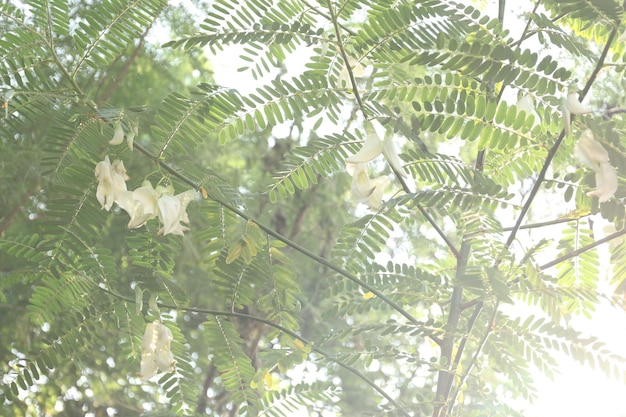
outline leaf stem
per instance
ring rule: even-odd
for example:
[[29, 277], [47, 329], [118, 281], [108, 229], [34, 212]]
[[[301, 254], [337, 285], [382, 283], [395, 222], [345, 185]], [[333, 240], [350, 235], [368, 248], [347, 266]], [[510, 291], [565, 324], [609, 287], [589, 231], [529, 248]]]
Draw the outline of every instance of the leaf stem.
[[337, 46], [343, 59], [345, 66], [349, 76], [355, 98], [361, 111], [366, 119], [368, 116], [359, 92], [355, 77], [350, 64], [349, 58], [345, 50], [343, 43], [341, 34], [341, 30], [338, 22], [337, 17], [334, 12], [331, 0], [327, 0], [327, 4], [337, 39]]

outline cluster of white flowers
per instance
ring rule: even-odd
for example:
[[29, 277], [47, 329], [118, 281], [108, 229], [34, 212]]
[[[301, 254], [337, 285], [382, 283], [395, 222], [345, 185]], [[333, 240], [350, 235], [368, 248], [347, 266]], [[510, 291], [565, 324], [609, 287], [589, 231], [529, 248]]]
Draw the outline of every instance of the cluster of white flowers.
[[142, 380], [146, 381], [155, 376], [158, 370], [162, 372], [171, 372], [174, 368], [176, 362], [170, 349], [170, 345], [173, 338], [171, 331], [159, 321], [155, 320], [147, 325], [143, 338], [141, 348], [141, 363], [139, 376]]
[[[378, 209], [382, 204], [382, 197], [384, 189], [390, 182], [389, 177], [385, 175], [372, 179], [369, 177], [366, 164], [382, 154], [391, 166], [395, 174], [404, 176], [402, 169], [402, 163], [395, 149], [392, 139], [392, 135], [384, 133], [385, 129], [378, 121], [374, 120], [370, 122], [374, 129], [366, 138], [361, 149], [355, 154], [346, 159], [346, 170], [352, 177], [352, 183], [351, 190], [353, 200], [366, 204], [373, 209]], [[382, 141], [378, 132], [381, 132], [384, 137]]]
[[606, 149], [599, 143], [595, 139], [591, 129], [586, 129], [581, 135], [575, 147], [575, 155], [584, 163], [591, 167], [594, 171], [596, 175], [596, 190], [587, 193], [587, 196], [598, 197], [600, 203], [608, 201], [613, 196], [617, 189], [618, 185], [618, 178], [616, 173], [609, 160], [609, 155]]
[[145, 181], [142, 186], [132, 191], [127, 191], [126, 182], [129, 178], [122, 161], [116, 159], [112, 164], [107, 155], [104, 160], [98, 163], [95, 168], [95, 175], [99, 182], [96, 195], [103, 209], [110, 210], [114, 202], [131, 216], [127, 227], [131, 229], [141, 227], [149, 220], [158, 217], [162, 225], [158, 232], [159, 235], [173, 234], [182, 236], [189, 229], [180, 223], [190, 223], [186, 211], [188, 204], [195, 199], [197, 194], [194, 190], [189, 190], [174, 196], [172, 187], [161, 187], [153, 188], [149, 181]]
[[[596, 140], [591, 129], [586, 129], [582, 133], [575, 147], [575, 156], [593, 169], [596, 175], [596, 190], [587, 193], [588, 196], [598, 198], [600, 203], [608, 201], [614, 194], [617, 190], [618, 184], [618, 178], [615, 170], [611, 165], [609, 159], [609, 155], [605, 148]], [[566, 136], [570, 135], [571, 115], [579, 115], [591, 113], [593, 110], [583, 105], [578, 98], [578, 88], [574, 85], [570, 85], [562, 98], [560, 107], [562, 116], [563, 128]], [[527, 115], [533, 114], [535, 120], [534, 127], [539, 120], [539, 116], [535, 110], [532, 100], [527, 94], [520, 99], [516, 105], [518, 109], [525, 111]]]
[[[618, 178], [616, 172], [610, 163], [608, 153], [604, 147], [596, 141], [591, 129], [586, 129], [582, 133], [575, 147], [575, 156], [593, 169], [596, 175], [596, 190], [587, 193], [588, 196], [598, 198], [600, 203], [608, 201], [618, 189]], [[585, 106], [579, 101], [577, 86], [571, 85], [562, 99], [561, 107], [564, 131], [566, 136], [570, 134], [571, 115], [579, 115], [591, 113], [593, 110]]]

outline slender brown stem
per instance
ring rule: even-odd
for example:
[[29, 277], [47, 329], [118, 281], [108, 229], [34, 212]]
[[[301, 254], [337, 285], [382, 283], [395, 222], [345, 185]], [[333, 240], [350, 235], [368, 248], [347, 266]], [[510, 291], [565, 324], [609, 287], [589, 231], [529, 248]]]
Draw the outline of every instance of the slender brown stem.
[[[454, 368], [453, 358], [456, 336], [462, 311], [463, 297], [463, 287], [459, 286], [455, 286], [451, 295], [448, 319], [445, 328], [445, 334], [441, 346], [441, 363], [447, 368], [439, 371], [438, 376], [435, 401], [435, 406], [433, 410], [433, 417], [444, 417], [447, 412], [447, 402], [456, 369]], [[471, 246], [468, 241], [464, 241], [461, 246], [460, 255], [457, 261], [456, 277], [464, 276], [471, 250]], [[462, 355], [462, 351], [457, 353]]]
[[361, 111], [366, 119], [368, 116], [359, 92], [358, 86], [352, 69], [350, 65], [350, 61], [343, 44], [341, 31], [337, 17], [334, 13], [333, 6], [331, 0], [327, 0], [327, 3], [331, 19], [337, 39], [337, 45], [344, 62], [346, 70], [347, 70], [355, 98]]
[[569, 253], [559, 257], [539, 267], [540, 270], [544, 270], [552, 267], [558, 264], [567, 260], [578, 256], [582, 254], [612, 240], [620, 237], [626, 234], [626, 228], [625, 228], [590, 244], [582, 247]]

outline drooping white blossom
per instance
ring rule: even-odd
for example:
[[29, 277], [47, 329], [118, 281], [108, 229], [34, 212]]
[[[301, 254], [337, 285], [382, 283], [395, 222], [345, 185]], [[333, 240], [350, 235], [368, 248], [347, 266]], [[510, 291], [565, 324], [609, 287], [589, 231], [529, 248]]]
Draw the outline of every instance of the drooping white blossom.
[[118, 145], [122, 143], [124, 139], [124, 130], [120, 120], [119, 122], [119, 120], [114, 123], [114, 134], [112, 138], [109, 143], [109, 144], [114, 145]]
[[385, 188], [390, 182], [389, 177], [384, 175], [371, 180], [367, 172], [366, 164], [362, 163], [352, 164], [348, 163], [346, 167], [348, 172], [353, 178], [351, 187], [352, 197], [356, 202], [364, 203], [373, 209], [378, 209], [382, 204], [382, 196]]
[[182, 236], [189, 228], [180, 223], [190, 223], [186, 211], [188, 204], [195, 199], [197, 193], [193, 190], [189, 190], [174, 196], [168, 194], [164, 194], [160, 196], [157, 202], [158, 210], [158, 216], [163, 226], [158, 231], [159, 235], [175, 234]]
[[95, 165], [95, 175], [99, 182], [97, 187], [96, 196], [101, 205], [101, 207], [108, 211], [121, 193], [127, 190], [125, 182], [129, 179], [122, 161], [116, 159], [112, 165], [107, 154], [104, 160]]
[[149, 220], [158, 216], [158, 207], [157, 205], [158, 197], [157, 193], [148, 181], [146, 184], [133, 191], [123, 191], [118, 197], [117, 201], [118, 205], [130, 215], [130, 220], [127, 226], [130, 229], [141, 227]]
[[371, 161], [382, 153], [383, 149], [383, 142], [380, 138], [376, 132], [370, 132], [367, 136], [360, 150], [355, 154], [349, 157], [344, 160], [348, 163], [357, 164], [361, 163], [365, 163]]
[[589, 166], [594, 170], [596, 179], [596, 190], [587, 193], [588, 196], [598, 198], [600, 203], [608, 201], [613, 196], [617, 189], [618, 185], [618, 178], [616, 173], [609, 160], [609, 154], [603, 146], [595, 140], [593, 133], [590, 129], [586, 129], [581, 135], [575, 147], [575, 154], [581, 161]]
[[404, 177], [407, 177], [403, 169], [403, 164], [394, 145], [393, 138], [393, 134], [387, 134], [383, 142], [383, 154], [386, 160], [392, 168], [393, 172], [397, 175]]
[[368, 122], [374, 131], [368, 134], [361, 149], [355, 154], [345, 159], [347, 164], [357, 164], [370, 162], [377, 157], [382, 154], [391, 167], [395, 174], [405, 177], [405, 174], [402, 168], [403, 163], [399, 157], [393, 141], [393, 134], [387, 132], [384, 126], [376, 120]]
[[173, 338], [171, 331], [158, 320], [147, 325], [142, 341], [141, 352], [141, 357], [140, 378], [145, 381], [156, 375], [157, 371], [165, 372], [169, 372], [173, 370], [176, 362], [170, 349], [170, 345]]
[[561, 107], [562, 115], [563, 127], [565, 131], [565, 135], [568, 136], [570, 128], [572, 114], [576, 115], [585, 114], [592, 112], [593, 110], [588, 108], [582, 104], [579, 100], [578, 95], [578, 90], [576, 86], [572, 85], [569, 86], [567, 94], [562, 98]]

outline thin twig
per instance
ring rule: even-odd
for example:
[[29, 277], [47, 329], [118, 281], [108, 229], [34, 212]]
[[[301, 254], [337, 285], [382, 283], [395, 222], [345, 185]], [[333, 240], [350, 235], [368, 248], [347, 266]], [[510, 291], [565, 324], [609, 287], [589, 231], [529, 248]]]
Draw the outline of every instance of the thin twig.
[[[443, 417], [447, 414], [446, 406], [453, 380], [456, 370], [453, 363], [453, 356], [457, 331], [462, 312], [461, 307], [463, 303], [463, 287], [457, 285], [453, 289], [450, 301], [450, 307], [443, 340], [441, 344], [441, 359], [444, 363], [447, 369], [439, 371], [438, 376], [435, 398], [436, 404], [433, 410], [433, 417]], [[464, 275], [466, 270], [471, 249], [471, 245], [468, 240], [464, 240], [461, 246], [460, 255], [457, 261], [456, 276], [458, 278]], [[462, 350], [461, 352], [456, 354], [462, 354]]]
[[331, 0], [327, 0], [327, 4], [329, 9], [330, 17], [333, 24], [334, 29], [337, 40], [337, 46], [344, 61], [345, 67], [348, 73], [351, 84], [352, 85], [353, 93], [360, 109], [366, 119], [368, 116], [359, 92], [358, 86], [352, 69], [350, 65], [349, 58], [343, 44], [340, 27], [336, 16], [335, 16]]
[[573, 251], [569, 253], [559, 257], [539, 267], [540, 270], [544, 270], [552, 267], [560, 263], [572, 258], [579, 256], [579, 255], [595, 248], [600, 245], [622, 236], [626, 234], [626, 228], [625, 228], [590, 244]]
[[[299, 0], [310, 9], [319, 15], [330, 21], [334, 20], [329, 15], [318, 8], [310, 4], [308, 1], [304, 0]], [[344, 25], [340, 24], [341, 29], [352, 36], [357, 36], [357, 33], [352, 30]]]
[[426, 210], [421, 204], [416, 204], [416, 206], [422, 215], [428, 222], [431, 226], [444, 241], [457, 260], [459, 260], [461, 255], [459, 251], [454, 244], [448, 237]]

